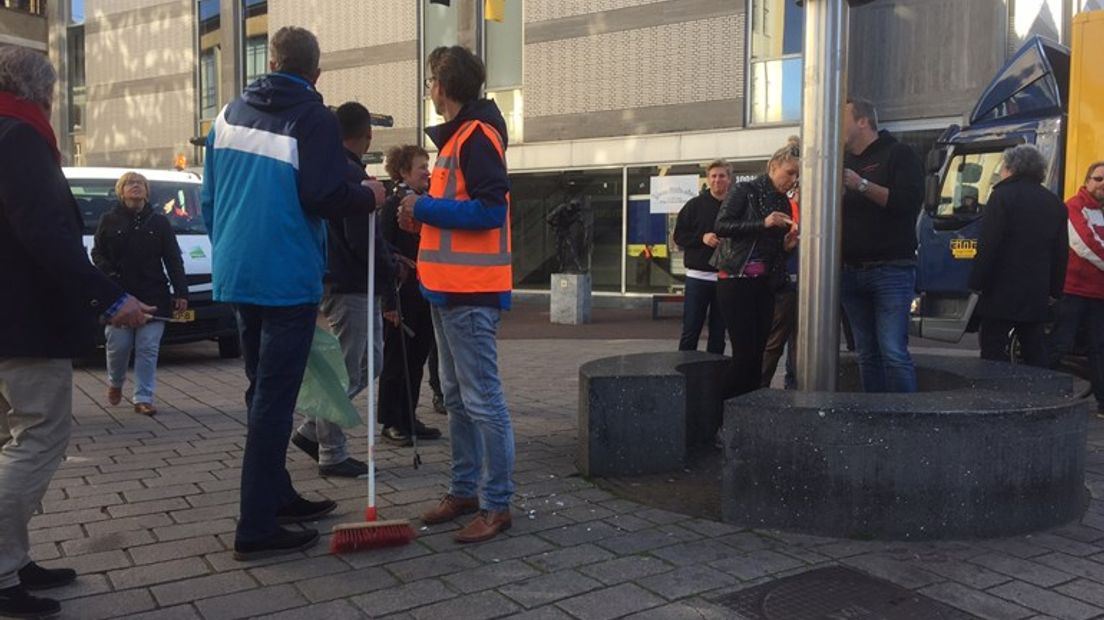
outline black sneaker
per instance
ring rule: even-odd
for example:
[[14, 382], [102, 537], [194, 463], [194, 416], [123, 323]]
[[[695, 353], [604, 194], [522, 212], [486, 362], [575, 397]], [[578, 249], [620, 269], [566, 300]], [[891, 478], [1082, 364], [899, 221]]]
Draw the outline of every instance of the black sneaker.
[[388, 443], [402, 447], [412, 445], [411, 439], [408, 433], [396, 427], [384, 427], [381, 433], [382, 440]]
[[249, 561], [304, 550], [311, 547], [317, 543], [320, 537], [316, 530], [310, 529], [299, 531], [286, 530], [281, 528], [276, 534], [263, 541], [252, 543], [235, 543], [233, 556], [236, 561]]
[[278, 511], [276, 519], [278, 524], [287, 524], [315, 520], [334, 511], [337, 506], [336, 502], [329, 500], [324, 500], [313, 502], [300, 497], [291, 503]]
[[67, 568], [47, 569], [40, 566], [33, 562], [30, 562], [18, 571], [18, 575], [21, 585], [28, 590], [43, 590], [67, 585], [76, 580], [77, 574], [75, 570]]
[[0, 616], [15, 618], [44, 618], [59, 614], [61, 610], [60, 602], [52, 599], [35, 597], [28, 593], [27, 589], [21, 585], [0, 589]]
[[415, 421], [415, 433], [418, 440], [435, 440], [441, 438], [441, 433], [438, 429], [427, 426], [420, 421]]
[[432, 406], [434, 411], [438, 414], [447, 415], [447, 410], [444, 403], [443, 395], [438, 393], [434, 393], [432, 400]]
[[323, 477], [358, 478], [366, 477], [368, 473], [368, 468], [367, 464], [354, 458], [350, 457], [339, 463], [319, 467], [319, 474]]
[[291, 443], [312, 458], [316, 462], [318, 461], [319, 453], [319, 442], [313, 441], [296, 431], [292, 436]]

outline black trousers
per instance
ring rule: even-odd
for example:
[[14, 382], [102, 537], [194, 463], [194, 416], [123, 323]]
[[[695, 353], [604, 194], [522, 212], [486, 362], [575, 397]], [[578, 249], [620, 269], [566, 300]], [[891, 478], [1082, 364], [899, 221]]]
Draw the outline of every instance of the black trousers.
[[[413, 332], [413, 336], [406, 335], [401, 328], [384, 321], [384, 356], [379, 386], [379, 422], [386, 427], [395, 427], [407, 433], [411, 431], [412, 412], [416, 411], [425, 362], [434, 344], [433, 328], [429, 304], [422, 295], [416, 282], [406, 282], [400, 290], [399, 295], [403, 321]], [[406, 362], [404, 366], [402, 346], [404, 339], [406, 347]], [[410, 397], [407, 391], [407, 377], [409, 381]]]
[[741, 395], [759, 389], [761, 382], [764, 352], [773, 322], [774, 294], [768, 278], [727, 278], [719, 281], [717, 291], [720, 307], [730, 339], [733, 359], [728, 397]]
[[982, 359], [1010, 362], [1009, 348], [1011, 343], [1010, 332], [1014, 329], [1018, 338], [1023, 361], [1030, 366], [1047, 367], [1049, 359], [1046, 352], [1044, 322], [1018, 322], [1000, 319], [983, 318], [980, 325], [979, 338]]

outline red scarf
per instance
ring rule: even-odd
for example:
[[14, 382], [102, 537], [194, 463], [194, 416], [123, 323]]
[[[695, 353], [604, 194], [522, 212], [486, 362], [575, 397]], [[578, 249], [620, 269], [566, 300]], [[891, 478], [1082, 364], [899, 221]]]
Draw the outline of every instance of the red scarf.
[[0, 91], [0, 116], [15, 118], [30, 125], [46, 140], [59, 164], [61, 163], [61, 158], [57, 143], [57, 139], [49, 122], [40, 106], [27, 100], [19, 98], [9, 92]]

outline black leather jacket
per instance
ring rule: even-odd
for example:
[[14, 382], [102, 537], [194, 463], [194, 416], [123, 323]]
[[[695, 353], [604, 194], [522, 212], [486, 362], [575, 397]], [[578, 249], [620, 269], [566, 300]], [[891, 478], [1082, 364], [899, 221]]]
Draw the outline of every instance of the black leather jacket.
[[783, 284], [786, 278], [785, 269], [785, 251], [782, 244], [787, 229], [778, 227], [767, 228], [764, 223], [765, 218], [773, 211], [789, 214], [791, 210], [788, 197], [777, 191], [766, 174], [751, 181], [739, 183], [733, 186], [722, 204], [713, 231], [722, 239], [710, 262], [721, 271], [731, 274], [740, 274], [753, 252], [768, 264], [772, 283]]

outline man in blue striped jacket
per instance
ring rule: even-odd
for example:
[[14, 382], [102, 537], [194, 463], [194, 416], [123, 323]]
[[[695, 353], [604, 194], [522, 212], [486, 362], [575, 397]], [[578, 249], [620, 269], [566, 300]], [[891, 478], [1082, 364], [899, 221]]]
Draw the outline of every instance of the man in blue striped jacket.
[[270, 41], [270, 74], [247, 86], [245, 92], [222, 110], [207, 139], [202, 199], [202, 211], [212, 240], [214, 299], [234, 305], [249, 385], [245, 395], [248, 411], [248, 431], [242, 466], [240, 516], [235, 539], [235, 559], [250, 560], [307, 548], [319, 540], [316, 530], [286, 530], [280, 525], [314, 519], [335, 510], [334, 501], [309, 501], [296, 494], [286, 468], [286, 450], [292, 429], [293, 411], [312, 341], [325, 267], [325, 235], [323, 219], [338, 219], [357, 213], [369, 213], [384, 200], [383, 186], [374, 180], [358, 184], [346, 179], [346, 162], [337, 121], [313, 86], [319, 77], [319, 45], [314, 35], [303, 28], [284, 27]]

